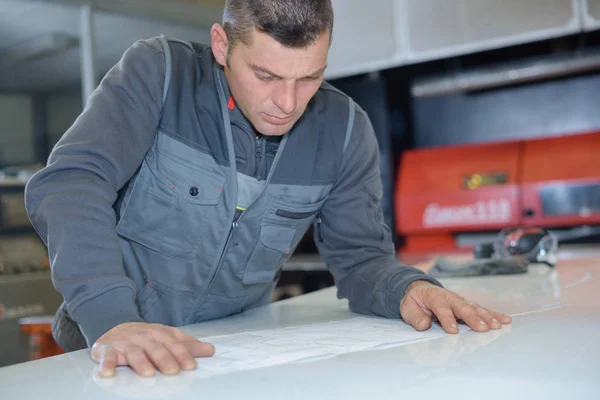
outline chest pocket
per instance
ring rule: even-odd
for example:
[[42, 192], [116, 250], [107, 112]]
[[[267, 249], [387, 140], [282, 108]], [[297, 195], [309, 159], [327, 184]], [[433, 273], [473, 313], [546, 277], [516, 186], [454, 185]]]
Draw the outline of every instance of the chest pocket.
[[287, 261], [315, 218], [326, 199], [314, 203], [298, 204], [276, 200], [269, 208], [261, 221], [260, 230], [257, 243], [246, 264], [246, 268], [243, 272], [243, 284], [256, 284], [272, 282], [276, 277], [283, 264]]
[[170, 138], [162, 139], [162, 143], [155, 144], [146, 157], [122, 207], [121, 217], [117, 225], [117, 231], [120, 235], [148, 248], [168, 256], [186, 260], [196, 255], [198, 246], [211, 214], [216, 212], [216, 207], [220, 203], [225, 178], [221, 170], [211, 157], [177, 142]]

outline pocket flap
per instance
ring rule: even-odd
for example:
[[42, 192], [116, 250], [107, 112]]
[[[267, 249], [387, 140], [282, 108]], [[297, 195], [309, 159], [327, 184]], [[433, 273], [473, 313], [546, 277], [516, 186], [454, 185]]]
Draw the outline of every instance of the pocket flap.
[[290, 252], [296, 230], [292, 228], [274, 225], [266, 225], [261, 227], [260, 237], [260, 241], [264, 246], [281, 252], [287, 254]]
[[282, 217], [292, 219], [302, 219], [311, 217], [315, 215], [318, 211], [318, 210], [303, 212], [296, 212], [283, 209], [277, 209], [276, 211], [276, 215]]
[[192, 166], [181, 161], [175, 161], [173, 157], [163, 155], [158, 158], [152, 154], [148, 158], [153, 167], [153, 172], [157, 177], [166, 187], [166, 189], [176, 194], [178, 198], [183, 200], [189, 203], [203, 205], [218, 205], [226, 179], [220, 172], [206, 168], [202, 169], [197, 166]]
[[163, 134], [159, 134], [156, 139], [157, 143], [148, 154], [147, 159], [152, 171], [163, 184], [179, 198], [188, 203], [203, 205], [215, 205], [219, 203], [226, 180], [219, 166], [212, 157], [175, 140]]
[[184, 183], [180, 184], [178, 191], [181, 197], [190, 203], [204, 205], [214, 205], [218, 204], [223, 190], [223, 186], [225, 182], [225, 178], [221, 175], [198, 174], [197, 176]]

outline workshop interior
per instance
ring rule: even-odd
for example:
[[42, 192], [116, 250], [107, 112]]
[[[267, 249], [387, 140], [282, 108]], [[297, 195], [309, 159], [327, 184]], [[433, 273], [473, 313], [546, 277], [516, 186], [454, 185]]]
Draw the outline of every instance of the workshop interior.
[[[463, 276], [524, 273], [529, 263], [538, 262], [554, 267], [557, 246], [598, 246], [600, 236], [600, 0], [478, 0], [417, 0], [366, 2], [359, 0], [334, 0], [335, 26], [325, 79], [368, 112], [380, 149], [379, 167], [383, 188], [381, 211], [400, 260], [411, 266], [433, 256], [432, 276]], [[24, 204], [24, 189], [29, 178], [44, 166], [53, 147], [80, 115], [97, 84], [135, 41], [161, 35], [209, 44], [209, 27], [221, 20], [224, 0], [105, 0], [0, 0], [0, 368], [63, 353], [51, 336], [51, 319], [63, 300], [52, 281], [47, 249], [30, 223]], [[311, 227], [283, 268], [271, 302], [282, 301], [334, 285], [334, 280], [317, 252]], [[465, 254], [469, 260], [460, 263], [441, 257], [447, 254]]]

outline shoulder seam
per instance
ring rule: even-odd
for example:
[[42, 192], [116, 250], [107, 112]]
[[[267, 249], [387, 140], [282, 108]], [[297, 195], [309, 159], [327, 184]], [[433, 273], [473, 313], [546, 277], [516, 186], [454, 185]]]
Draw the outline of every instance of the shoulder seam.
[[158, 46], [156, 47], [149, 43], [147, 42], [152, 41], [154, 41], [159, 43], [160, 45], [160, 41], [158, 37], [154, 37], [154, 38], [145, 39], [143, 40], [139, 40], [134, 43], [134, 46], [136, 43], [142, 45], [149, 50], [156, 54], [163, 54], [164, 52], [163, 48], [162, 46]]
[[165, 76], [163, 90], [163, 108], [165, 104], [167, 97], [171, 79], [172, 71], [172, 57], [170, 47], [167, 40], [162, 36], [158, 39], [162, 44], [165, 57]]
[[344, 145], [343, 146], [343, 154], [345, 154], [351, 139], [353, 130], [354, 130], [355, 118], [356, 106], [354, 102], [351, 98], [348, 98], [349, 104], [349, 111], [347, 127]]
[[162, 35], [160, 37], [169, 42], [181, 44], [187, 47], [194, 52], [196, 52], [195, 51], [191, 42], [175, 38], [169, 37]]

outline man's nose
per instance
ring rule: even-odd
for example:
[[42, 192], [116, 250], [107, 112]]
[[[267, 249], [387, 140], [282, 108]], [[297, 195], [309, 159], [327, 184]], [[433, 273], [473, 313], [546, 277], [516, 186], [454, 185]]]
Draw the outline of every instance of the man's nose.
[[273, 100], [275, 104], [286, 116], [291, 114], [295, 111], [297, 103], [296, 92], [296, 83], [293, 81], [281, 81], [277, 89]]

